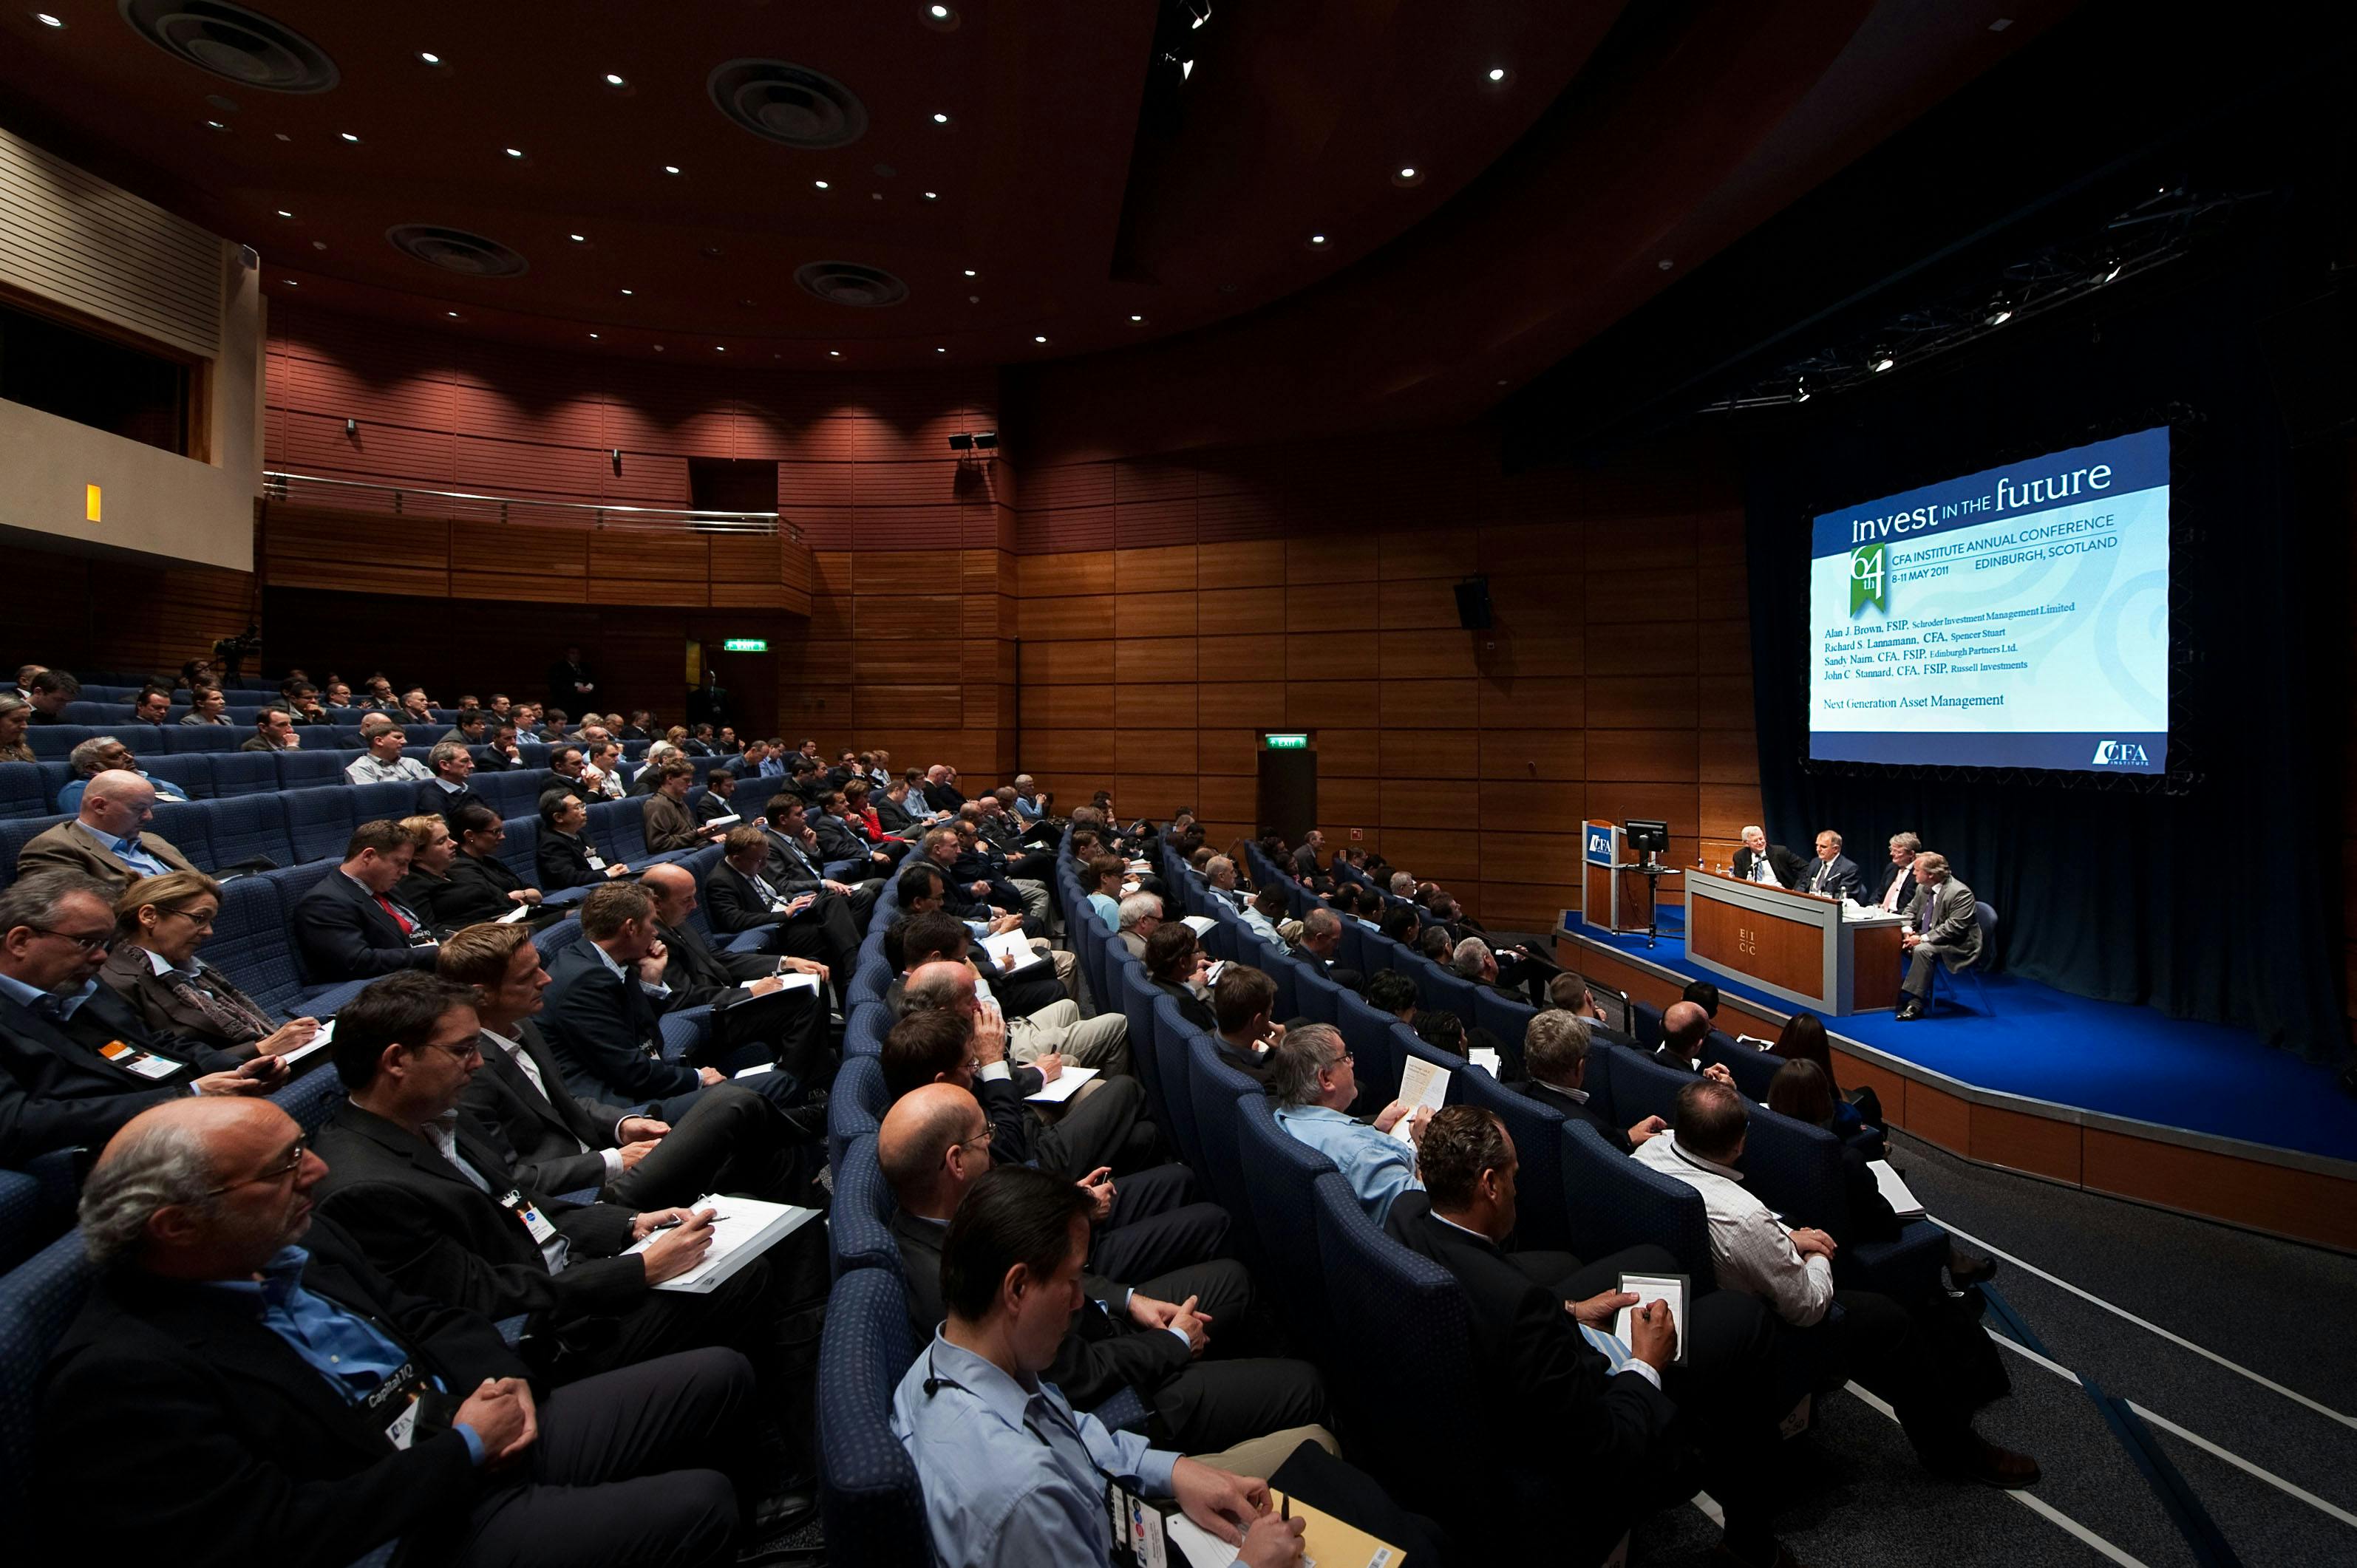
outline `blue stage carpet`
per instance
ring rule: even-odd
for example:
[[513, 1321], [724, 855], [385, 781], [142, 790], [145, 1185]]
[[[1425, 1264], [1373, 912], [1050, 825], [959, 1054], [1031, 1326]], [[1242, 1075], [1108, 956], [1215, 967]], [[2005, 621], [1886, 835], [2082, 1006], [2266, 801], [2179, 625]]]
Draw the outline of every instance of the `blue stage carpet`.
[[[1924, 1019], [1900, 1025], [1889, 1011], [1825, 1020], [1831, 1031], [1974, 1086], [2166, 1126], [2357, 1162], [2357, 1102], [2339, 1090], [2333, 1071], [2266, 1046], [2250, 1032], [2173, 1018], [2152, 1009], [2080, 998], [2036, 983], [2000, 974], [1986, 979], [1986, 1004], [1969, 983], [1942, 993], [1939, 1009]], [[1676, 927], [1684, 911], [1664, 910], [1668, 928], [1650, 950], [1642, 935], [1622, 936], [1586, 927], [1576, 915], [1566, 919], [1565, 931], [1695, 978], [1710, 978], [1726, 994], [1788, 1012], [1793, 1004], [1688, 964]], [[1988, 1015], [1961, 1010], [1986, 1006]]]

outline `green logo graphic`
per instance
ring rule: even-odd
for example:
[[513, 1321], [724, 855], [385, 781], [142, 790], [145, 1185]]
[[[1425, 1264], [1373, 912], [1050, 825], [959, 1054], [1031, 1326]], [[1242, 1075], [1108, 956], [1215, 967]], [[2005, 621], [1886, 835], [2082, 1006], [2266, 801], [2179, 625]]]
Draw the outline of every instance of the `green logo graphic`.
[[1876, 542], [1857, 547], [1851, 553], [1849, 613], [1854, 619], [1865, 605], [1871, 604], [1888, 613], [1887, 543]]

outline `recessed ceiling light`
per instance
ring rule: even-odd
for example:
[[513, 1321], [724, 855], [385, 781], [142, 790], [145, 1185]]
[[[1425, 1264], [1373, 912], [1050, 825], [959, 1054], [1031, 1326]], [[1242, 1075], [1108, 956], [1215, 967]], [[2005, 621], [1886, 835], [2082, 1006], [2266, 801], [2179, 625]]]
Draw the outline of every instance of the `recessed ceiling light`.
[[617, 73], [608, 72], [603, 79], [608, 86], [611, 87], [619, 88], [627, 85], [626, 79]]
[[291, 220], [294, 216], [291, 211], [285, 209], [278, 209], [276, 215], [282, 219]]
[[840, 358], [841, 354], [839, 350], [828, 350], [829, 357]]
[[1413, 166], [1405, 166], [1398, 170], [1398, 177], [1405, 179], [1415, 178], [1417, 171]]
[[664, 351], [665, 346], [661, 344], [652, 345], [653, 351], [660, 352]]
[[1505, 68], [1491, 68], [1487, 74], [1487, 80], [1493, 83], [1502, 82], [1507, 75]]
[[935, 350], [937, 354], [944, 354], [947, 352], [946, 348], [942, 347], [937, 347]]
[[679, 176], [682, 172], [680, 166], [667, 164], [662, 166], [662, 172], [670, 176]]
[[575, 242], [586, 243], [586, 236], [579, 233], [570, 233], [568, 236], [569, 240]]
[[438, 66], [441, 62], [441, 58], [436, 53], [428, 51], [420, 51], [418, 57], [421, 61], [430, 66]]
[[938, 124], [945, 124], [949, 123], [950, 117], [948, 113], [942, 112], [935, 112], [932, 116], [933, 122]]
[[813, 182], [816, 188], [823, 190], [830, 188], [829, 182], [823, 179], [818, 179]]
[[459, 316], [456, 310], [445, 312], [447, 316], [452, 318], [456, 318]]
[[503, 150], [509, 157], [521, 159], [525, 156], [522, 150], [510, 147]]
[[726, 351], [725, 346], [716, 345], [715, 351], [724, 353]]
[[937, 199], [937, 193], [932, 191], [925, 191], [923, 194], [923, 199], [931, 200]]
[[1328, 242], [1328, 237], [1322, 233], [1313, 233], [1308, 240], [1308, 243], [1314, 247], [1323, 247]]
[[62, 19], [54, 15], [47, 13], [36, 13], [36, 19], [47, 27], [54, 28], [62, 28], [66, 25]]
[[1392, 183], [1402, 188], [1411, 188], [1422, 184], [1425, 178], [1425, 170], [1419, 166], [1412, 164], [1404, 164], [1394, 167], [1392, 177]]
[[1035, 335], [1035, 342], [1040, 344], [1046, 344], [1049, 340], [1047, 337], [1043, 335]]
[[626, 296], [633, 295], [634, 291], [629, 288], [620, 288], [619, 293]]
[[328, 248], [325, 242], [316, 240], [311, 242], [314, 249], [317, 251], [324, 251]]
[[295, 287], [299, 286], [296, 280], [290, 279], [282, 279], [282, 283], [285, 286], [291, 287]]
[[339, 134], [340, 139], [349, 144], [357, 144], [361, 139], [357, 134], [347, 132]]
[[274, 134], [275, 139], [283, 143], [291, 142], [292, 139], [290, 135], [282, 132]]
[[219, 131], [227, 131], [229, 127], [223, 122], [217, 120], [208, 120], [206, 124], [208, 127]]
[[970, 277], [978, 276], [976, 269], [968, 268], [963, 270], [963, 275]]
[[1672, 270], [1674, 264], [1674, 258], [1663, 257], [1657, 263], [1659, 270], [1665, 271]]
[[1142, 314], [1132, 314], [1129, 318], [1134, 323], [1142, 323], [1145, 319]]
[[954, 14], [947, 5], [934, 4], [928, 6], [928, 14], [933, 20], [947, 20]]
[[599, 338], [599, 334], [592, 331], [588, 335], [591, 339], [595, 340]]

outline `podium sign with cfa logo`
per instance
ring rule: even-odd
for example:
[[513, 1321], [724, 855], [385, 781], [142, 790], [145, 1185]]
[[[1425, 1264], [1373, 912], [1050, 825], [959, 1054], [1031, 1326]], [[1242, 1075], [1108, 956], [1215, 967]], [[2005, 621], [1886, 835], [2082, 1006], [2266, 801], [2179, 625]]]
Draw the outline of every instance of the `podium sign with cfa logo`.
[[1588, 864], [1608, 866], [1614, 864], [1613, 848], [1613, 832], [1609, 824], [1592, 823], [1586, 824], [1586, 841], [1585, 858]]

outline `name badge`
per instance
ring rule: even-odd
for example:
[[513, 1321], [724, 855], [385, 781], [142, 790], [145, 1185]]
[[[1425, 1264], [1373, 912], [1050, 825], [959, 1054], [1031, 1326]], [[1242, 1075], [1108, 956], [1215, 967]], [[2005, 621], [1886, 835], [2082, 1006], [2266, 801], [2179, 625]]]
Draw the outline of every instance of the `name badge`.
[[586, 862], [588, 867], [593, 870], [604, 870], [606, 864], [602, 858], [593, 851], [587, 855]]
[[387, 1439], [397, 1449], [405, 1451], [414, 1444], [421, 1396], [429, 1385], [412, 1362], [404, 1362], [387, 1379], [361, 1397], [362, 1402], [375, 1419], [382, 1421]]
[[556, 1236], [557, 1230], [540, 1212], [535, 1206], [523, 1199], [519, 1190], [512, 1190], [501, 1199], [502, 1206], [511, 1209], [523, 1224], [535, 1244], [544, 1246]]
[[99, 1054], [113, 1066], [145, 1079], [158, 1080], [171, 1077], [182, 1070], [187, 1064], [133, 1046], [122, 1039], [113, 1039], [99, 1048]]

